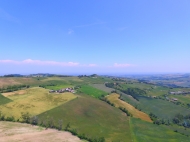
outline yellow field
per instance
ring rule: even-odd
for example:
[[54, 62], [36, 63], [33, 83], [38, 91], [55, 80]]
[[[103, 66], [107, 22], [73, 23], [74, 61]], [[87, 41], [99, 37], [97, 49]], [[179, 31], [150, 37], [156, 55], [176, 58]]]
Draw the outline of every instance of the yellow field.
[[134, 117], [139, 118], [146, 121], [151, 122], [152, 122], [152, 121], [149, 116], [145, 113], [138, 110], [136, 108], [129, 104], [119, 99], [119, 95], [114, 93], [105, 97], [107, 98], [107, 99], [117, 107], [122, 107], [127, 109], [133, 116]]
[[0, 88], [12, 85], [19, 85], [20, 83], [14, 79], [12, 78], [0, 78]]
[[5, 77], [1, 78], [0, 79], [0, 88], [9, 86], [18, 85], [22, 85], [20, 84], [27, 85], [31, 85], [39, 83], [39, 81], [38, 80], [34, 78], [20, 77], [10, 77], [4, 78]]
[[63, 93], [59, 94], [53, 93], [49, 93], [47, 89], [42, 88], [38, 87], [35, 87], [24, 90], [22, 90], [9, 93], [3, 93], [3, 95], [12, 100], [14, 101], [0, 106], [0, 111], [6, 116], [13, 116], [17, 119], [20, 118], [21, 114], [21, 112], [29, 112], [29, 114], [33, 115], [37, 115], [41, 113], [51, 109], [69, 101], [77, 97], [77, 96], [71, 93]]
[[44, 82], [53, 80], [62, 81], [67, 81], [65, 82], [69, 81], [73, 81], [80, 82], [84, 81], [82, 80], [77, 77], [50, 77], [48, 78], [43, 79], [40, 81], [44, 81]]

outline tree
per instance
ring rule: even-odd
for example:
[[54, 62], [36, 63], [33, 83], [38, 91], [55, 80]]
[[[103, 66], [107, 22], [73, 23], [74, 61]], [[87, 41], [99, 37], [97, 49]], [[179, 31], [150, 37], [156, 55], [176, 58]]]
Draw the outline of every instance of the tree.
[[22, 121], [25, 123], [29, 123], [30, 121], [31, 114], [30, 116], [29, 112], [22, 112], [21, 115]]

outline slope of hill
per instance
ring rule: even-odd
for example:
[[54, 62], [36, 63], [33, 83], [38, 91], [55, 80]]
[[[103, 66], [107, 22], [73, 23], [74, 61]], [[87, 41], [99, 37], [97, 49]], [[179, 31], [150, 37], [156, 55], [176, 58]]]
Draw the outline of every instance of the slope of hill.
[[[12, 101], [5, 104], [0, 105], [0, 110], [5, 116], [9, 116], [9, 117], [13, 116], [17, 119], [19, 119], [21, 117], [21, 113], [24, 112], [29, 112], [30, 115], [36, 115], [48, 110], [49, 110], [60, 105], [69, 101], [76, 98], [77, 96], [71, 93], [63, 93], [59, 94], [53, 93], [52, 94], [47, 91], [49, 90], [42, 88], [38, 87], [35, 87], [24, 90], [22, 90], [14, 92], [7, 93], [3, 93], [4, 96], [7, 96], [6, 100], [12, 100]], [[23, 93], [18, 93], [21, 92]]]
[[162, 126], [160, 126], [140, 120], [141, 119], [132, 118], [130, 119], [130, 123], [131, 129], [133, 134], [134, 142], [189, 142], [189, 137], [186, 136], [179, 133], [177, 133], [169, 129], [168, 126], [160, 125]]
[[106, 95], [107, 100], [108, 100], [112, 103], [117, 107], [121, 107], [124, 108], [130, 112], [133, 116], [134, 117], [139, 118], [143, 120], [148, 122], [152, 122], [152, 121], [149, 116], [145, 113], [136, 109], [136, 108], [129, 104], [119, 99], [119, 95], [115, 93], [111, 94], [107, 96]]
[[67, 103], [53, 109], [43, 113], [39, 115], [39, 119], [42, 121], [48, 121], [49, 117], [53, 119], [55, 125], [58, 125], [58, 120], [63, 120], [63, 128], [65, 128], [69, 122], [70, 126], [71, 131], [72, 129], [76, 130], [79, 134], [84, 134], [89, 137], [92, 138], [105, 137], [106, 141], [111, 142], [113, 141], [128, 142], [132, 141], [131, 136], [129, 124], [129, 118], [122, 112], [118, 109], [111, 106], [104, 102], [86, 95], [83, 95]]

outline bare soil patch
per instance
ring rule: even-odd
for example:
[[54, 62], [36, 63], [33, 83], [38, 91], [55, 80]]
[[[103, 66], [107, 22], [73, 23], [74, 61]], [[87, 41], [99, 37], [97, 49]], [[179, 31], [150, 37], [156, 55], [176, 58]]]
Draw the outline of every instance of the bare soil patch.
[[39, 142], [57, 142], [55, 141], [64, 142], [81, 142], [81, 140], [77, 137], [72, 135], [71, 133], [62, 131], [58, 131], [53, 129], [49, 129], [45, 130], [45, 129], [38, 126], [33, 126], [28, 124], [24, 124], [11, 122], [0, 122], [0, 142]]
[[6, 97], [16, 95], [21, 95], [26, 93], [26, 91], [24, 90], [21, 90], [17, 91], [5, 93], [2, 93], [2, 95], [4, 95]]

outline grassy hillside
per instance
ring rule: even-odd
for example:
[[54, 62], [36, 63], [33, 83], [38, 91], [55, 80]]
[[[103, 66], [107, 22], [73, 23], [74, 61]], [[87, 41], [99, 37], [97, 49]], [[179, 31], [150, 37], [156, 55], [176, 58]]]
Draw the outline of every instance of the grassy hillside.
[[112, 103], [117, 107], [119, 107], [126, 108], [133, 116], [134, 117], [139, 118], [145, 121], [152, 122], [152, 121], [149, 116], [150, 115], [148, 115], [145, 113], [138, 110], [131, 105], [119, 99], [119, 95], [114, 93], [113, 94], [109, 94], [111, 95], [106, 96], [107, 100], [108, 100]]
[[11, 100], [8, 98], [7, 98], [1, 94], [0, 95], [0, 105], [1, 105], [11, 102], [13, 100]]
[[95, 78], [91, 77], [85, 77], [79, 78], [82, 80], [86, 83], [89, 84], [104, 84], [106, 82], [113, 82], [110, 78], [102, 77], [98, 76], [100, 77]]
[[12, 100], [12, 102], [0, 105], [0, 111], [6, 116], [13, 116], [17, 119], [20, 118], [21, 114], [21, 112], [29, 112], [29, 114], [34, 115], [36, 115], [48, 110], [49, 110], [60, 105], [69, 101], [77, 97], [75, 95], [71, 93], [64, 93], [58, 94], [52, 93], [49, 94], [48, 90], [43, 88], [37, 87], [33, 87], [35, 88], [31, 88], [24, 90], [19, 90], [23, 92], [18, 93], [20, 92], [19, 91], [13, 92], [7, 93], [3, 93], [4, 96], [7, 96], [8, 99]]
[[128, 142], [132, 141], [131, 136], [129, 125], [129, 120], [127, 116], [123, 114], [120, 110], [111, 106], [104, 102], [94, 98], [87, 96], [82, 95], [76, 99], [73, 100], [67, 103], [53, 109], [43, 113], [39, 115], [39, 119], [46, 121], [49, 119], [47, 118], [53, 118], [55, 125], [57, 125], [58, 120], [63, 120], [63, 127], [67, 127], [66, 126], [69, 122], [71, 127], [70, 129], [76, 129], [76, 131], [80, 134], [86, 134], [89, 138], [105, 137], [107, 142], [113, 142], [111, 141], [120, 142]]
[[105, 92], [101, 90], [95, 88], [89, 85], [82, 85], [80, 89], [78, 91], [80, 92], [94, 97], [97, 98], [103, 95], [104, 96], [108, 94], [108, 93]]
[[133, 134], [134, 142], [189, 142], [189, 137], [186, 136], [175, 132], [169, 129], [168, 126], [164, 126], [164, 125], [159, 126], [154, 124], [143, 121], [139, 119], [133, 118], [131, 118], [130, 121], [131, 130]]
[[18, 77], [3, 77], [1, 78], [0, 79], [0, 88], [9, 86], [18, 85], [24, 84], [25, 86], [25, 84], [28, 85], [38, 85], [42, 83], [38, 80], [36, 79], [38, 78], [32, 78]]

